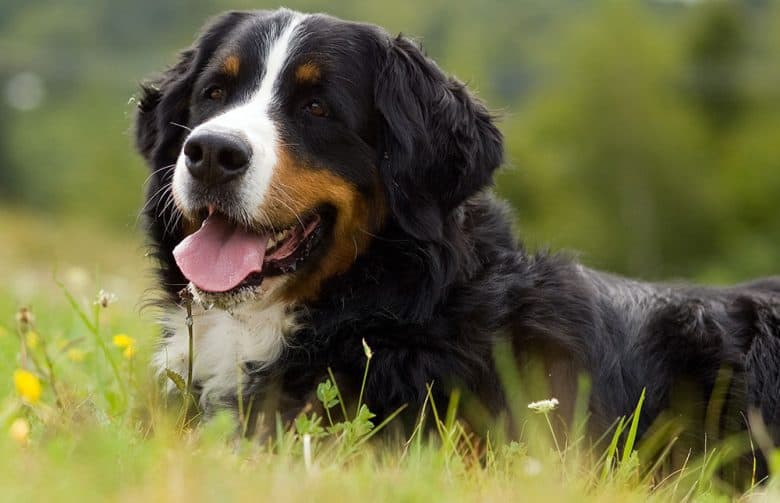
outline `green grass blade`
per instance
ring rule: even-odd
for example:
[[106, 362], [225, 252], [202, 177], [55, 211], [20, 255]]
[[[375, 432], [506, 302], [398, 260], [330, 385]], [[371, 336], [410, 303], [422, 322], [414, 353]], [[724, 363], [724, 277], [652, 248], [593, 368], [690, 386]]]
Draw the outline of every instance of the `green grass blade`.
[[627, 463], [634, 449], [637, 433], [640, 414], [645, 398], [646, 389], [643, 389], [633, 415], [630, 427], [623, 448], [621, 463]]

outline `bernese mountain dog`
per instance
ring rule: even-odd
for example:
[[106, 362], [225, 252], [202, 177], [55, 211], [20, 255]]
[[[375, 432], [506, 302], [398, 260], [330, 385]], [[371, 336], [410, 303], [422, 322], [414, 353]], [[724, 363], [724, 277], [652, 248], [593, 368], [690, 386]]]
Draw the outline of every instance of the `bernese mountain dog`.
[[191, 378], [205, 411], [276, 397], [274, 405], [293, 416], [312, 400], [316, 386], [332, 372], [343, 391], [360, 389], [366, 362], [363, 339], [373, 353], [362, 397], [380, 420], [403, 406], [418, 412], [429, 394], [442, 406], [455, 388], [473, 398], [469, 403], [494, 417], [516, 408], [518, 397], [505, 392], [495, 354], [523, 366], [533, 359], [543, 370], [549, 394], [559, 398], [561, 418], [571, 421], [580, 375], [590, 379], [589, 412], [593, 429], [607, 430], [616, 418], [631, 414], [645, 390], [639, 429], [645, 431], [678, 401], [702, 421], [714, 401], [721, 405], [719, 424], [735, 424], [743, 430], [758, 423], [776, 439], [780, 422], [780, 278], [769, 278], [729, 288], [644, 283], [592, 270], [561, 254], [528, 253], [514, 236], [507, 207], [490, 192], [491, 180], [503, 157], [502, 136], [487, 108], [460, 81], [448, 76], [408, 38], [391, 36], [377, 26], [284, 10], [228, 13], [210, 22], [174, 66], [141, 87], [136, 120], [136, 144], [152, 171], [144, 212], [157, 260], [165, 307], [163, 338], [154, 364], [185, 376], [188, 365], [188, 321], [180, 293], [185, 288], [191, 299], [194, 358]]

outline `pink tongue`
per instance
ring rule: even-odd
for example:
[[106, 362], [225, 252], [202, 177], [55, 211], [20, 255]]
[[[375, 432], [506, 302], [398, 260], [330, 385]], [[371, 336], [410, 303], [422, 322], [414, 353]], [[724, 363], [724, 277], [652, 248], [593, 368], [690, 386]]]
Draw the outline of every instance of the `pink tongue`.
[[187, 237], [174, 248], [173, 253], [175, 260], [185, 277], [202, 290], [212, 292], [223, 292], [233, 289], [252, 273], [261, 271], [267, 245], [270, 235], [252, 233], [242, 229], [216, 214], [212, 214], [204, 222], [200, 229]]

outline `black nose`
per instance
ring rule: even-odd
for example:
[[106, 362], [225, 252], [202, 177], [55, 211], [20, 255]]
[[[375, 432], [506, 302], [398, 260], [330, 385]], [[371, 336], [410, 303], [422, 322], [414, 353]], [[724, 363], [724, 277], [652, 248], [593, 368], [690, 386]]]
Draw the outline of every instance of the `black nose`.
[[239, 176], [247, 170], [251, 154], [251, 148], [246, 141], [237, 136], [225, 133], [205, 132], [198, 132], [187, 139], [183, 149], [186, 167], [194, 178], [208, 185], [222, 184]]

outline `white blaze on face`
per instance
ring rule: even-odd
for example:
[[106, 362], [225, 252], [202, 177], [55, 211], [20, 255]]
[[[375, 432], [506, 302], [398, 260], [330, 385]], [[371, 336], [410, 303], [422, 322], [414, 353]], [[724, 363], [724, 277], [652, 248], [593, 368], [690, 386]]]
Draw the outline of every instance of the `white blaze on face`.
[[[253, 215], [261, 205], [269, 186], [277, 160], [276, 149], [279, 139], [278, 129], [270, 116], [270, 112], [276, 98], [277, 83], [295, 45], [297, 33], [302, 21], [308, 16], [298, 13], [292, 13], [277, 38], [268, 44], [267, 52], [261, 60], [265, 62], [265, 72], [257, 89], [250, 98], [201, 124], [191, 131], [190, 135], [204, 131], [230, 133], [245, 138], [253, 150], [248, 170], [241, 180], [237, 199], [245, 215]], [[193, 213], [200, 208], [193, 207], [190, 197], [191, 176], [185, 165], [183, 151], [178, 157], [173, 179], [173, 192], [176, 202], [185, 213]]]

